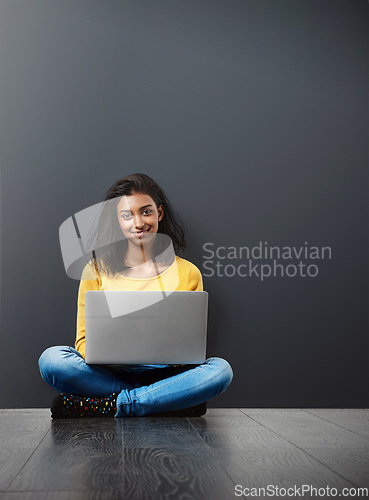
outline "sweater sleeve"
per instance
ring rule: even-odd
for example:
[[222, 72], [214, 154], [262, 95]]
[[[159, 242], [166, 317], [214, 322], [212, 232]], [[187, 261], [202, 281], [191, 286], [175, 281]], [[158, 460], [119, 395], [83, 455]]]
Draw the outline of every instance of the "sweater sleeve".
[[77, 307], [77, 326], [75, 348], [84, 358], [85, 356], [85, 293], [89, 290], [100, 290], [101, 282], [96, 267], [92, 266], [92, 261], [85, 266], [82, 274], [78, 292]]
[[199, 269], [194, 265], [192, 265], [190, 271], [189, 275], [188, 290], [191, 291], [203, 291], [203, 282], [201, 273]]

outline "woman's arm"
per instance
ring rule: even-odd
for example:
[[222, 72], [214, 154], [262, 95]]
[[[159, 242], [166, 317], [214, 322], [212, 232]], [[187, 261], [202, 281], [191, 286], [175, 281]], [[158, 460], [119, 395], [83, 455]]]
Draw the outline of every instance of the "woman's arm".
[[94, 266], [91, 260], [85, 267], [82, 274], [78, 292], [77, 309], [77, 328], [75, 345], [75, 349], [85, 358], [85, 293], [89, 290], [101, 290], [101, 282], [96, 265]]
[[202, 276], [200, 271], [195, 265], [191, 264], [191, 269], [189, 275], [188, 290], [193, 291], [203, 291], [203, 283]]

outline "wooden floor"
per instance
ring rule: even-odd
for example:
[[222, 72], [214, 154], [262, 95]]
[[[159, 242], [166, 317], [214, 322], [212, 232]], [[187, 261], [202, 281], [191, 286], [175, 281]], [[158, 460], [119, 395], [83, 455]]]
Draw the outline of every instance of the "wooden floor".
[[[369, 410], [329, 409], [208, 409], [206, 416], [193, 418], [163, 418], [159, 417], [51, 420], [49, 409], [0, 410], [0, 500], [109, 499], [165, 499], [186, 500], [195, 499], [224, 500], [237, 498], [234, 487], [250, 488], [271, 486], [284, 488], [310, 485], [316, 488], [337, 488], [339, 494], [343, 488], [369, 487]], [[318, 498], [307, 493], [302, 498]], [[258, 498], [271, 498], [261, 494]]]

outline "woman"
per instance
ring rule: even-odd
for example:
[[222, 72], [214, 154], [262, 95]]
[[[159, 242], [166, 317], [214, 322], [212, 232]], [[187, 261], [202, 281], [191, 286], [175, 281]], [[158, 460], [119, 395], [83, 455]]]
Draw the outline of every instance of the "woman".
[[175, 251], [185, 249], [184, 231], [163, 191], [154, 180], [144, 174], [133, 174], [116, 182], [109, 191], [100, 218], [93, 245], [93, 258], [86, 266], [82, 274], [78, 295], [77, 333], [75, 348], [64, 346], [49, 347], [40, 357], [39, 365], [42, 378], [60, 393], [54, 401], [51, 409], [53, 418], [63, 418], [85, 416], [109, 416], [122, 417], [152, 415], [203, 415], [206, 410], [206, 401], [224, 391], [231, 383], [233, 372], [228, 362], [220, 358], [213, 357], [198, 365], [87, 365], [84, 359], [85, 343], [84, 294], [88, 290], [203, 290], [202, 277], [197, 267], [170, 251], [173, 246]]

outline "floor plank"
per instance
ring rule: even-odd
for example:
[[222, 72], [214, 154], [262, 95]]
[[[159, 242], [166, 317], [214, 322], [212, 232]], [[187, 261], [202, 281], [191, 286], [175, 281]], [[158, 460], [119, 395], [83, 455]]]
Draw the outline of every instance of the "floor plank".
[[2, 447], [0, 451], [0, 490], [6, 490], [29, 459], [34, 451], [34, 448], [24, 448], [16, 450], [17, 449], [11, 448], [11, 449]]
[[339, 450], [328, 448], [311, 448], [313, 449], [306, 448], [305, 451], [337, 473], [344, 477], [357, 487], [369, 487], [369, 449], [343, 449]]
[[203, 417], [198, 419], [191, 419], [190, 422], [196, 430], [198, 434], [209, 446], [213, 447], [216, 453], [221, 450], [232, 452], [254, 449], [291, 449], [291, 444], [287, 441], [273, 432], [267, 429], [237, 409], [214, 409]]
[[6, 492], [0, 493], [0, 500], [72, 500], [72, 492], [62, 492], [64, 491], [52, 492], [47, 491], [45, 492]]
[[365, 409], [364, 410], [348, 409], [304, 409], [305, 412], [309, 413], [356, 433], [364, 437], [369, 438], [369, 410]]
[[349, 430], [340, 427], [330, 422], [323, 420], [317, 416], [298, 409], [242, 409], [244, 413], [273, 432], [301, 448], [307, 447], [312, 448], [335, 448], [339, 449], [348, 448], [356, 449], [369, 448], [369, 438], [361, 436]]
[[55, 490], [66, 491], [75, 489], [77, 484], [79, 490], [97, 489], [97, 490], [118, 488], [121, 484], [122, 448], [122, 426], [120, 421], [114, 418], [104, 419], [76, 419], [56, 420], [52, 422], [51, 430], [14, 480], [8, 489], [20, 491]]
[[[124, 420], [123, 435], [125, 454], [128, 460], [126, 491], [128, 498], [208, 498], [223, 499], [228, 497], [233, 491], [233, 484], [225, 472], [222, 464], [206, 443], [201, 440], [191, 424], [192, 420], [199, 421], [203, 419], [199, 417], [190, 419], [182, 418], [147, 419]], [[159, 477], [155, 471], [160, 471]]]
[[176, 448], [131, 448], [125, 451], [125, 490], [126, 498], [153, 499], [161, 500], [166, 499], [211, 499], [222, 500], [232, 497], [233, 483], [227, 476], [218, 459], [215, 459], [207, 449], [196, 447], [192, 450], [182, 450], [179, 442]]
[[[224, 409], [213, 411], [208, 418], [191, 420], [191, 423], [201, 437], [221, 460], [223, 466], [236, 485], [242, 485], [255, 488], [264, 487], [269, 484], [281, 487], [291, 487], [304, 484], [308, 482], [316, 487], [331, 486], [342, 488], [353, 486], [348, 480], [331, 470], [313, 457], [287, 440], [246, 415], [243, 411]], [[261, 410], [261, 414], [265, 411], [270, 414], [270, 410]]]
[[[311, 485], [316, 488], [325, 488], [328, 486], [340, 490], [345, 487], [351, 487], [355, 485], [333, 471], [326, 467], [303, 451], [298, 449], [280, 452], [277, 450], [267, 450], [236, 452], [231, 454], [227, 453], [220, 453], [219, 457], [222, 461], [224, 467], [231, 477], [235, 486], [239, 485], [250, 488], [267, 488], [268, 484], [275, 488], [300, 488], [306, 484]], [[305, 494], [304, 498], [316, 498], [316, 495], [311, 495]], [[259, 497], [262, 498], [271, 498], [266, 494]], [[296, 498], [300, 495], [297, 494], [291, 498]]]
[[15, 409], [13, 410], [0, 410], [0, 448], [5, 447], [17, 449], [35, 447], [51, 427], [50, 411], [42, 409]]
[[78, 485], [78, 490], [118, 490], [125, 493], [126, 498], [158, 499], [223, 498], [232, 491], [233, 485], [219, 462], [206, 445], [194, 432], [187, 419], [171, 418], [148, 418], [127, 419], [103, 419], [56, 421], [52, 426], [51, 431], [20, 472], [9, 488], [13, 491], [73, 490]]
[[16, 410], [0, 410], [0, 490], [6, 490], [19, 472], [34, 452], [37, 447], [44, 438], [50, 427], [50, 412], [46, 418], [46, 412], [42, 410], [18, 409]]
[[105, 490], [103, 491], [47, 491], [25, 492], [11, 491], [0, 493], [0, 500], [128, 500], [121, 491], [113, 491]]

